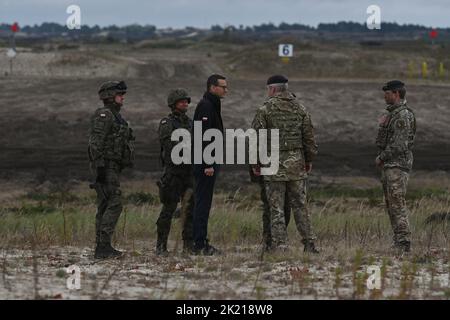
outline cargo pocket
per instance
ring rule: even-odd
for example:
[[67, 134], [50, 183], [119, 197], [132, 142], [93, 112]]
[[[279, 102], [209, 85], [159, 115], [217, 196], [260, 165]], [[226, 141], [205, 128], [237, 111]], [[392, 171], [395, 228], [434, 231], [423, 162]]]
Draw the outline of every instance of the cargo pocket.
[[160, 202], [165, 204], [173, 202], [174, 200], [173, 194], [174, 192], [171, 187], [172, 185], [171, 181], [173, 178], [172, 174], [168, 173], [167, 173], [163, 175], [163, 176], [157, 183], [159, 190]]

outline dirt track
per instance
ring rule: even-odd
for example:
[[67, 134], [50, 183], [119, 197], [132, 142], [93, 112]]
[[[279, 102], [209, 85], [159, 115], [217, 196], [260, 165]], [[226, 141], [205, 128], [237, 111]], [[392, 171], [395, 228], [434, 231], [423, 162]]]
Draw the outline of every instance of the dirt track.
[[[86, 145], [90, 114], [100, 105], [95, 92], [101, 79], [2, 79], [0, 122], [0, 168], [2, 177], [10, 177], [17, 172], [31, 172], [48, 179], [61, 178], [87, 178]], [[318, 82], [306, 81], [291, 81], [291, 87], [300, 97], [311, 113], [315, 124], [320, 153], [315, 168], [328, 173], [375, 175], [372, 163], [377, 150], [373, 143], [377, 128], [377, 118], [384, 108], [382, 95], [377, 83], [368, 82], [352, 83], [325, 81]], [[202, 94], [204, 78], [186, 82], [178, 80], [127, 79], [130, 88], [123, 113], [135, 129], [137, 153], [136, 171], [158, 171], [158, 143], [155, 135], [159, 119], [169, 112], [164, 102], [168, 88], [181, 86], [187, 88], [194, 98], [190, 115]], [[417, 116], [418, 126], [415, 154], [415, 170], [449, 170], [450, 143], [447, 120], [450, 116], [450, 97], [446, 96], [449, 88], [434, 86], [409, 86], [408, 99]], [[223, 103], [224, 122], [227, 128], [249, 128], [256, 107], [264, 100], [264, 82], [255, 80], [235, 80], [230, 78], [230, 95]]]
[[[226, 57], [226, 50], [215, 48], [182, 50], [109, 47], [80, 47], [78, 51], [35, 52], [23, 49], [16, 58], [14, 77], [0, 77], [0, 178], [12, 178], [23, 175], [31, 175], [41, 181], [63, 178], [87, 179], [89, 175], [86, 153], [86, 147], [90, 117], [94, 110], [101, 105], [96, 93], [99, 86], [105, 80], [114, 78], [126, 80], [129, 88], [123, 112], [124, 117], [131, 122], [136, 134], [137, 163], [134, 172], [159, 172], [158, 157], [159, 148], [156, 133], [159, 120], [170, 111], [166, 106], [166, 95], [171, 88], [184, 87], [191, 93], [193, 102], [189, 114], [193, 114], [196, 104], [202, 96], [207, 76], [214, 72], [227, 74], [230, 88], [229, 96], [223, 103], [223, 120], [226, 128], [249, 128], [256, 109], [264, 101], [266, 73], [260, 68], [251, 73], [252, 79], [238, 70], [232, 70]], [[311, 113], [315, 125], [320, 154], [315, 162], [315, 169], [331, 175], [358, 175], [375, 176], [376, 172], [372, 164], [377, 151], [374, 142], [377, 129], [377, 119], [384, 109], [384, 100], [380, 88], [384, 80], [332, 79], [298, 79], [298, 74], [285, 70], [290, 80], [290, 89], [297, 94]], [[447, 121], [450, 117], [450, 97], [448, 93], [449, 85], [444, 83], [407, 85], [409, 105], [416, 111], [418, 129], [415, 150], [415, 170], [450, 170], [449, 158], [450, 154], [450, 134]], [[7, 68], [6, 58], [0, 55], [0, 69]], [[228, 166], [224, 170], [247, 170], [242, 167]]]

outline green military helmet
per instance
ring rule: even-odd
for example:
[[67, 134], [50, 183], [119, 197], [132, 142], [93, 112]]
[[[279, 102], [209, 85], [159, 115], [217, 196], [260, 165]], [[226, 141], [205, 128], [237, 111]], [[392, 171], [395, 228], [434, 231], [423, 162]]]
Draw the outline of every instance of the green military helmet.
[[173, 108], [178, 101], [183, 100], [187, 100], [189, 104], [191, 101], [191, 99], [186, 90], [178, 88], [170, 91], [167, 100], [168, 106], [171, 108]]
[[98, 93], [101, 100], [107, 99], [109, 98], [113, 98], [118, 94], [125, 94], [127, 91], [127, 87], [124, 81], [107, 81], [100, 86]]

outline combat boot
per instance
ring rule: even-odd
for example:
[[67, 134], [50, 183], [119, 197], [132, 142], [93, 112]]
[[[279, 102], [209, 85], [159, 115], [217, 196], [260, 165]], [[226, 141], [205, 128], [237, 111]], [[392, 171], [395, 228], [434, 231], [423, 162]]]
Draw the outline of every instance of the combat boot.
[[[158, 230], [157, 234], [157, 238], [156, 249], [155, 251], [157, 256], [168, 256], [169, 252], [167, 249], [168, 233], [168, 232]], [[158, 229], [160, 229], [160, 226], [158, 226]]]
[[396, 243], [394, 247], [398, 252], [401, 255], [405, 254], [409, 254], [411, 250], [411, 248], [410, 241], [403, 241]]
[[113, 248], [110, 243], [97, 243], [96, 250], [95, 248], [94, 258], [97, 259], [102, 259], [117, 258], [123, 255], [124, 254], [120, 251]]
[[169, 255], [169, 251], [167, 249], [167, 240], [163, 239], [162, 239], [159, 237], [158, 236], [156, 247], [156, 251], [155, 249], [156, 255], [161, 256], [167, 256]]
[[302, 241], [304, 245], [304, 252], [307, 253], [319, 254], [320, 253], [316, 248], [314, 242], [310, 241], [304, 241], [306, 240]]

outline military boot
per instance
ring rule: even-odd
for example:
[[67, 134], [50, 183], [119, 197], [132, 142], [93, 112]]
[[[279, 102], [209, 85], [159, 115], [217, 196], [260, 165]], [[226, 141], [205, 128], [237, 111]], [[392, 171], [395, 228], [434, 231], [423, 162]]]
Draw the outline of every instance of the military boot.
[[400, 241], [394, 245], [394, 249], [396, 249], [397, 250], [400, 255], [401, 253], [401, 255], [410, 253], [411, 249], [410, 241]]
[[158, 236], [158, 237], [156, 245], [156, 249], [155, 251], [157, 256], [167, 256], [169, 255], [169, 251], [167, 249], [167, 237], [166, 237], [159, 235]]
[[106, 242], [107, 243], [97, 243], [94, 255], [95, 260], [96, 259], [100, 259], [117, 258], [123, 255], [124, 254], [120, 251], [113, 248], [110, 243]]
[[304, 248], [304, 252], [307, 253], [319, 254], [319, 252], [316, 248], [314, 242], [310, 241], [307, 241], [303, 240]]

